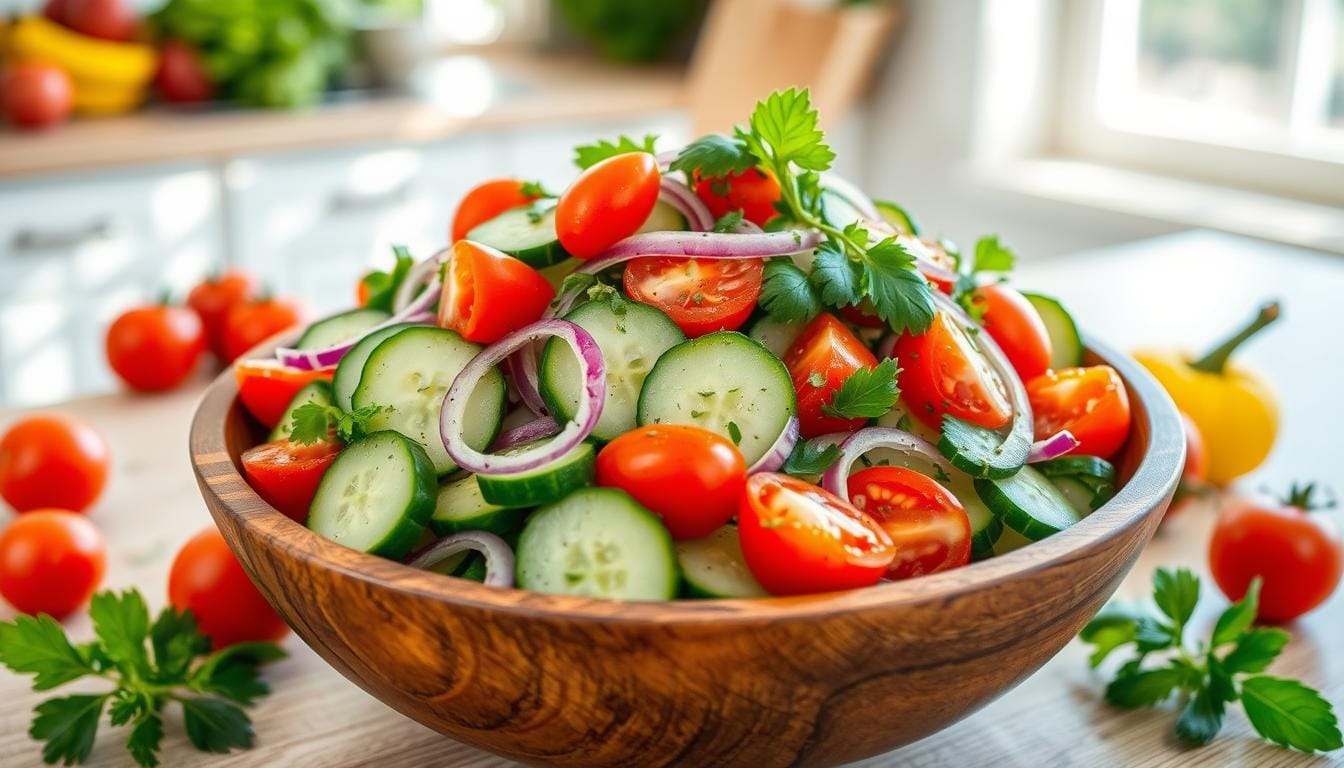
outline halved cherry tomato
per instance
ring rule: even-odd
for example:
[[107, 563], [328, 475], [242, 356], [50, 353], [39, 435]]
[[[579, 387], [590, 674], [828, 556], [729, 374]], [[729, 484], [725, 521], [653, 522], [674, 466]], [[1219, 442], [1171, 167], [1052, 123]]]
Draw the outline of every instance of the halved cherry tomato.
[[861, 368], [873, 368], [879, 363], [872, 352], [843, 324], [832, 315], [823, 313], [810, 322], [795, 340], [784, 358], [796, 391], [801, 435], [809, 438], [830, 432], [852, 431], [861, 427], [867, 421], [861, 418], [849, 419], [826, 415], [822, 410], [832, 402], [835, 393], [849, 376]]
[[1026, 387], [1034, 416], [1036, 439], [1043, 439], [1061, 430], [1068, 429], [1081, 443], [1075, 452], [1080, 455], [1111, 456], [1121, 447], [1129, 433], [1131, 417], [1126, 388], [1116, 371], [1109, 366], [1100, 365], [1091, 367], [1063, 369], [1049, 372], [1028, 381]]
[[236, 304], [229, 309], [225, 319], [222, 344], [226, 361], [231, 362], [269, 338], [299, 324], [303, 320], [304, 311], [298, 302], [274, 298], [262, 298]]
[[731, 211], [740, 210], [746, 220], [762, 226], [777, 214], [774, 204], [781, 199], [780, 186], [773, 176], [757, 169], [750, 169], [744, 172], [730, 174], [726, 177], [696, 177], [694, 190], [715, 217], [721, 217]]
[[984, 308], [983, 327], [1003, 351], [1019, 376], [1025, 381], [1045, 373], [1049, 369], [1052, 349], [1048, 332], [1041, 317], [1021, 293], [1003, 283], [992, 283], [976, 288], [972, 298]]
[[660, 173], [654, 156], [645, 152], [632, 152], [611, 157], [593, 165], [581, 173], [559, 198], [556, 210], [556, 230], [561, 244], [571, 255], [583, 259], [592, 258], [624, 238], [636, 233], [648, 217], [657, 201], [660, 187]]
[[596, 477], [598, 485], [620, 488], [660, 517], [675, 539], [692, 539], [706, 536], [725, 524], [735, 514], [746, 478], [746, 466], [741, 454], [731, 442], [718, 434], [696, 426], [663, 424], [637, 428], [618, 437], [603, 448], [596, 459]]
[[109, 473], [110, 457], [107, 443], [99, 433], [83, 421], [69, 415], [57, 413], [40, 413], [25, 417], [14, 423], [0, 439], [0, 494], [19, 513], [39, 508], [52, 507], [82, 512], [94, 503], [103, 491]]
[[454, 216], [451, 229], [452, 243], [465, 238], [470, 230], [508, 210], [524, 205], [539, 198], [539, 196], [526, 194], [523, 190], [525, 184], [522, 180], [505, 178], [488, 181], [481, 184], [469, 191], [459, 204]]
[[244, 642], [278, 641], [288, 633], [288, 627], [252, 582], [218, 530], [212, 527], [202, 531], [187, 542], [175, 557], [170, 569], [168, 588], [169, 602], [180, 611], [191, 610], [195, 616], [201, 633], [211, 638], [214, 649]]
[[864, 298], [859, 305], [853, 305], [842, 307], [838, 310], [840, 316], [850, 323], [863, 328], [885, 328], [888, 324], [877, 315], [870, 299]]
[[29, 512], [10, 523], [0, 534], [0, 593], [16, 610], [29, 615], [45, 613], [59, 620], [69, 615], [89, 599], [102, 580], [106, 564], [106, 545], [97, 527], [85, 517], [77, 513], [58, 509], [42, 509]]
[[700, 260], [672, 257], [648, 257], [629, 261], [622, 280], [627, 293], [632, 299], [656, 307], [668, 315], [688, 337], [694, 338], [717, 330], [734, 330], [740, 327], [750, 315], [761, 292], [764, 264], [758, 259]]
[[341, 444], [322, 440], [308, 445], [281, 440], [254, 446], [240, 456], [243, 470], [250, 484], [261, 497], [285, 515], [302, 524], [306, 522], [313, 497], [320, 479], [341, 450]]
[[1011, 416], [1011, 409], [1001, 382], [962, 328], [945, 313], [936, 314], [930, 329], [920, 336], [902, 334], [894, 348], [895, 356], [903, 368], [898, 381], [909, 412], [931, 427], [940, 428], [943, 415], [948, 414], [985, 428], [996, 429], [1006, 424]]
[[454, 330], [469, 341], [486, 344], [495, 342], [512, 332], [540, 319], [555, 293], [554, 289], [542, 275], [525, 263], [492, 248], [467, 240], [460, 240], [453, 245], [445, 275], [439, 307], [438, 325]]
[[738, 511], [739, 532], [744, 558], [754, 577], [772, 594], [802, 594], [856, 588], [876, 584], [896, 557], [897, 550], [890, 537], [873, 518], [820, 487], [788, 475], [773, 473], [758, 473], [748, 477]]
[[210, 350], [221, 360], [227, 359], [224, 343], [224, 328], [229, 310], [236, 305], [251, 301], [258, 289], [257, 280], [250, 274], [236, 269], [214, 277], [209, 277], [194, 287], [188, 295], [186, 303], [200, 316]]
[[873, 517], [894, 542], [898, 552], [885, 577], [896, 580], [934, 573], [966, 565], [971, 555], [971, 525], [965, 509], [954, 496], [931, 478], [905, 467], [879, 466], [860, 471], [848, 478], [848, 491], [852, 505]]
[[333, 370], [303, 370], [286, 366], [274, 359], [240, 360], [234, 367], [240, 400], [250, 413], [267, 428], [272, 428], [279, 422], [292, 399], [303, 386], [317, 379], [331, 381]]

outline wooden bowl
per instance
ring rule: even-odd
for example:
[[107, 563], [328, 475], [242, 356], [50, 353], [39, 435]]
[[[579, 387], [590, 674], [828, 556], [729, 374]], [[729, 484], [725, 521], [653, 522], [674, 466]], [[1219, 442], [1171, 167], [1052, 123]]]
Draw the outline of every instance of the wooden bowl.
[[1091, 343], [1091, 359], [1115, 366], [1129, 386], [1134, 427], [1120, 467], [1124, 484], [1109, 503], [1070, 529], [1017, 551], [950, 572], [843, 593], [791, 598], [635, 603], [568, 597], [497, 588], [420, 571], [332, 543], [277, 512], [249, 489], [238, 469], [238, 454], [261, 439], [237, 402], [234, 377], [226, 372], [209, 388], [191, 427], [190, 446], [200, 489], [219, 528], [255, 583], [300, 637], [342, 674], [394, 709], [452, 738], [528, 763], [567, 765], [828, 765], [855, 760], [911, 743], [965, 717], [1025, 679], [1061, 649], [1109, 598], [1155, 531], [1185, 462], [1182, 427], [1175, 406], [1155, 381], [1129, 357]]

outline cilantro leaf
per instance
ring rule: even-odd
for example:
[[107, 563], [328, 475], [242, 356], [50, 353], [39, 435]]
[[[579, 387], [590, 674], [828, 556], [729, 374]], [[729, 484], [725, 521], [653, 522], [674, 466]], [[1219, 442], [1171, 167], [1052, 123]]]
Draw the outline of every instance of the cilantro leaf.
[[154, 657], [155, 679], [167, 680], [180, 678], [187, 670], [194, 658], [210, 650], [209, 640], [200, 634], [194, 615], [189, 611], [179, 612], [170, 605], [160, 613], [150, 628], [150, 639]]
[[244, 711], [234, 704], [217, 699], [189, 697], [179, 697], [184, 716], [183, 721], [189, 739], [194, 746], [201, 751], [217, 753], [228, 753], [233, 747], [250, 748], [255, 740], [250, 720]]
[[1153, 576], [1154, 591], [1153, 596], [1158, 607], [1173, 623], [1173, 635], [1178, 643], [1183, 635], [1183, 630], [1194, 610], [1199, 598], [1200, 582], [1193, 572], [1186, 568], [1180, 568], [1174, 571], [1159, 568]]
[[85, 762], [91, 752], [98, 728], [98, 724], [107, 695], [80, 694], [50, 699], [38, 705], [34, 710], [36, 714], [28, 733], [32, 738], [46, 742], [42, 751], [44, 762], [73, 764]]
[[1139, 670], [1119, 675], [1108, 685], [1105, 695], [1108, 702], [1115, 706], [1126, 708], [1136, 708], [1152, 706], [1166, 699], [1183, 680], [1182, 671], [1169, 667], [1147, 670]]
[[1201, 687], [1189, 701], [1176, 722], [1176, 735], [1181, 742], [1193, 746], [1200, 746], [1210, 743], [1221, 729], [1224, 716], [1224, 702], [1207, 688]]
[[894, 359], [887, 358], [871, 369], [861, 368], [846, 378], [839, 390], [835, 392], [831, 402], [823, 405], [821, 410], [827, 415], [846, 419], [859, 418], [876, 418], [889, 412], [899, 400], [900, 392], [897, 382], [897, 377], [900, 371]]
[[140, 691], [127, 688], [120, 688], [111, 695], [111, 702], [108, 708], [109, 719], [112, 725], [117, 726], [124, 725], [144, 712], [149, 711], [153, 703], [152, 697]]
[[127, 748], [135, 761], [145, 768], [153, 768], [159, 764], [158, 754], [163, 736], [162, 718], [155, 712], [151, 712], [143, 715], [136, 721], [128, 737]]
[[1137, 618], [1130, 614], [1117, 611], [1101, 613], [1087, 624], [1079, 635], [1079, 639], [1097, 646], [1089, 658], [1089, 665], [1094, 668], [1098, 667], [1113, 651], [1135, 641], [1138, 627]]
[[1166, 649], [1175, 646], [1179, 642], [1173, 627], [1169, 624], [1150, 616], [1144, 616], [1138, 620], [1136, 629], [1135, 642], [1138, 650], [1143, 653]]
[[241, 643], [220, 650], [209, 657], [193, 675], [191, 683], [193, 688], [201, 692], [216, 693], [240, 704], [247, 706], [269, 693], [269, 687], [260, 678], [258, 669], [259, 665], [279, 660], [287, 654], [279, 647], [269, 643]]
[[524, 181], [520, 187], [520, 192], [526, 197], [537, 199], [548, 198], [555, 198], [559, 196], [546, 189], [541, 181]]
[[1252, 725], [1261, 736], [1282, 746], [1294, 748], [1305, 752], [1334, 750], [1344, 746], [1336, 717], [1329, 703], [1319, 693], [1297, 681], [1262, 675], [1243, 680], [1241, 696], [1243, 707]]
[[914, 257], [894, 238], [888, 238], [870, 248], [864, 263], [867, 292], [879, 317], [889, 324], [893, 331], [899, 332], [923, 333], [931, 325], [935, 312], [929, 284], [914, 266]]
[[150, 672], [145, 647], [150, 622], [148, 610], [141, 595], [135, 591], [129, 591], [118, 594], [109, 591], [94, 595], [89, 605], [89, 614], [102, 648], [124, 674], [148, 678]]
[[[333, 426], [333, 418], [339, 420], [340, 411], [331, 406], [320, 403], [306, 403], [293, 411], [289, 439], [293, 442], [306, 445], [329, 440]], [[332, 410], [337, 410], [337, 415], [333, 417]]]
[[788, 259], [775, 259], [767, 262], [764, 267], [763, 281], [759, 304], [774, 319], [787, 323], [806, 323], [822, 311], [821, 303], [809, 282], [808, 276]]
[[726, 233], [733, 232], [741, 223], [744, 217], [742, 210], [733, 210], [725, 214], [717, 220], [713, 228], [713, 232], [718, 233]]
[[826, 240], [816, 250], [809, 280], [818, 289], [822, 302], [832, 307], [843, 307], [856, 305], [862, 300], [862, 274], [858, 264], [848, 258], [841, 248], [832, 241]]
[[742, 434], [739, 426], [733, 421], [729, 421], [727, 424], [727, 429], [730, 437], [734, 445], [740, 445], [742, 438]]
[[650, 134], [644, 136], [641, 142], [637, 142], [629, 137], [622, 135], [614, 142], [603, 139], [591, 145], [581, 145], [575, 148], [574, 162], [581, 169], [586, 169], [605, 159], [627, 153], [640, 152], [654, 153], [657, 136]]
[[757, 161], [748, 150], [746, 143], [739, 137], [730, 137], [717, 134], [710, 134], [697, 139], [684, 147], [670, 165], [671, 171], [683, 171], [692, 177], [720, 177], [743, 172], [755, 167]]
[[367, 291], [366, 307], [391, 312], [395, 294], [416, 261], [406, 247], [401, 245], [393, 245], [395, 261], [394, 267], [390, 272], [372, 271], [365, 275], [361, 280]]
[[1243, 598], [1232, 605], [1221, 614], [1215, 626], [1211, 644], [1215, 647], [1235, 641], [1252, 625], [1257, 614], [1259, 594], [1262, 582], [1258, 576], [1251, 581]]
[[1001, 243], [997, 235], [990, 235], [981, 238], [977, 241], [974, 252], [974, 272], [1011, 272], [1015, 265], [1016, 257], [1014, 251]]
[[85, 676], [95, 674], [97, 672], [69, 641], [62, 627], [51, 617], [45, 614], [34, 617], [20, 614], [11, 622], [0, 623], [0, 662], [19, 674], [34, 674], [33, 691], [48, 690]]
[[370, 404], [341, 415], [337, 421], [336, 431], [339, 438], [347, 443], [361, 439], [371, 431], [370, 422], [373, 417], [385, 410], [390, 410], [385, 405]]
[[837, 445], [812, 440], [800, 440], [781, 467], [780, 472], [799, 477], [807, 478], [823, 474], [828, 469], [840, 458], [841, 450]]
[[1264, 671], [1279, 654], [1290, 639], [1290, 635], [1285, 631], [1277, 628], [1260, 628], [1242, 635], [1233, 649], [1222, 660], [1223, 667], [1229, 672], [1257, 673]]
[[[818, 127], [819, 115], [810, 103], [810, 96], [807, 89], [790, 88], [782, 91], [776, 91], [757, 104], [750, 118], [752, 133], [768, 146], [775, 161], [781, 163], [792, 163], [803, 169], [815, 171], [827, 171], [836, 155], [825, 142], [823, 133]], [[749, 138], [747, 144], [750, 149], [752, 142]]]

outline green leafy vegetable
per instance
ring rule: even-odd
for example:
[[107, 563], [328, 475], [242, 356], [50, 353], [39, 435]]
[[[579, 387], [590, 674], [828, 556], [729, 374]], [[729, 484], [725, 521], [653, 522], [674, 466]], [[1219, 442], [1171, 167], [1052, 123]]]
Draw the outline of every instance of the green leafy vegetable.
[[780, 472], [803, 478], [811, 478], [822, 474], [840, 458], [841, 450], [837, 445], [800, 439], [782, 466]]
[[832, 241], [826, 241], [819, 246], [816, 251], [809, 280], [817, 289], [823, 302], [828, 306], [841, 307], [856, 305], [861, 301], [863, 294], [863, 275], [859, 264], [850, 260]]
[[764, 267], [762, 288], [759, 304], [771, 317], [784, 323], [805, 322], [810, 320], [822, 311], [821, 301], [809, 281], [808, 275], [787, 259], [774, 259], [767, 262]]
[[575, 155], [574, 162], [581, 169], [586, 169], [605, 159], [627, 153], [638, 152], [654, 153], [657, 136], [650, 134], [644, 136], [641, 142], [637, 142], [629, 137], [622, 135], [614, 142], [603, 140], [591, 145], [581, 145], [575, 148]]
[[729, 421], [727, 424], [727, 428], [732, 442], [736, 445], [740, 445], [742, 437], [742, 434], [739, 426], [733, 421]]
[[385, 311], [389, 313], [393, 311], [393, 301], [395, 294], [415, 262], [414, 258], [405, 246], [395, 245], [393, 249], [395, 264], [391, 272], [373, 271], [366, 274], [361, 280], [367, 291], [366, 307]]
[[384, 410], [390, 410], [389, 406], [369, 405], [347, 412], [333, 405], [317, 403], [306, 403], [295, 410], [292, 419], [293, 426], [289, 440], [304, 445], [331, 439], [333, 434], [344, 442], [348, 443], [362, 438], [369, 433], [369, 420]]
[[716, 233], [726, 233], [731, 232], [739, 226], [744, 217], [741, 210], [734, 210], [727, 213], [716, 221], [713, 230]]
[[861, 418], [876, 418], [885, 414], [899, 401], [900, 391], [896, 380], [900, 371], [895, 360], [888, 358], [872, 369], [860, 368], [848, 377], [834, 395], [831, 403], [822, 405], [822, 410], [826, 415], [844, 419]]
[[973, 254], [968, 258], [952, 248], [947, 249], [957, 261], [958, 275], [952, 295], [977, 322], [981, 321], [984, 313], [983, 302], [976, 299], [975, 290], [979, 284], [979, 275], [986, 273], [1007, 273], [1013, 269], [1016, 259], [1015, 253], [1000, 242], [997, 235], [982, 236], [977, 242]]
[[694, 179], [695, 174], [705, 178], [721, 177], [746, 171], [756, 166], [757, 160], [747, 148], [746, 143], [738, 137], [729, 137], [718, 134], [711, 134], [702, 137], [684, 147], [670, 165], [670, 171], [684, 171]]
[[524, 196], [534, 198], [555, 198], [559, 196], [546, 189], [540, 181], [525, 181], [521, 184], [520, 191]]

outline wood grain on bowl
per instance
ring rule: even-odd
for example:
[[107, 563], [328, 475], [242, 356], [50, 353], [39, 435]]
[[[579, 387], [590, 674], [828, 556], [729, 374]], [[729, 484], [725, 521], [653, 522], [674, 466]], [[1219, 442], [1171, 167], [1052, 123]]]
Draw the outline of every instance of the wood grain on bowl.
[[1176, 409], [1152, 379], [1127, 358], [1094, 345], [1098, 358], [1116, 366], [1129, 385], [1135, 425], [1121, 465], [1126, 482], [1111, 502], [1069, 530], [1007, 555], [942, 574], [850, 592], [797, 598], [626, 603], [499, 589], [419, 571], [327, 542], [268, 506], [246, 484], [237, 469], [237, 455], [259, 439], [237, 402], [233, 376], [225, 374], [211, 386], [192, 423], [191, 449], [198, 482], [212, 515], [249, 574], [301, 638], [344, 675], [401, 713], [456, 739], [526, 762], [563, 765], [830, 765], [881, 753], [940, 730], [1012, 688], [1061, 649], [1110, 596], [1154, 532], [1182, 469], [1184, 444]]

